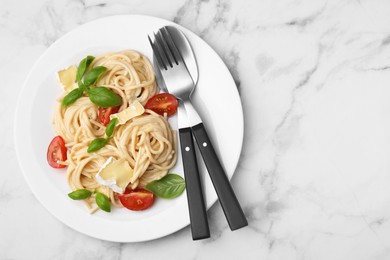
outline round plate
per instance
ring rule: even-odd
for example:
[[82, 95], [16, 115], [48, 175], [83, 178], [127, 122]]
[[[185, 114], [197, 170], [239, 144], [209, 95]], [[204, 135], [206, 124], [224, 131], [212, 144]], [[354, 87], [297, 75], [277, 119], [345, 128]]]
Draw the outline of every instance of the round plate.
[[[201, 116], [229, 177], [231, 178], [237, 165], [241, 150], [243, 138], [243, 115], [239, 95], [232, 77], [222, 60], [203, 40], [185, 28], [166, 20], [152, 17], [133, 15], [122, 15], [104, 18], [85, 24], [66, 34], [49, 47], [32, 68], [25, 82], [19, 98], [15, 119], [15, 140], [17, 156], [25, 178], [35, 196], [51, 213], [68, 226], [89, 236], [111, 241], [126, 242], [146, 241], [168, 235], [188, 225], [189, 219], [186, 193], [173, 200], [157, 199], [153, 207], [145, 211], [137, 212], [114, 208], [111, 213], [100, 211], [90, 215], [82, 202], [70, 200], [67, 195], [70, 191], [66, 181], [65, 170], [54, 169], [49, 166], [46, 160], [47, 146], [55, 135], [51, 122], [56, 100], [62, 91], [56, 77], [56, 71], [77, 63], [87, 55], [97, 56], [104, 53], [128, 49], [138, 50], [152, 60], [152, 51], [146, 36], [166, 25], [176, 26], [186, 34], [194, 50], [199, 69], [199, 81], [193, 98], [194, 104]], [[198, 160], [201, 177], [203, 181], [205, 199], [208, 208], [218, 199], [202, 161]], [[180, 159], [172, 172], [183, 175], [182, 163]], [[177, 127], [176, 117], [169, 120], [173, 128]], [[202, 157], [198, 153], [198, 159]]]

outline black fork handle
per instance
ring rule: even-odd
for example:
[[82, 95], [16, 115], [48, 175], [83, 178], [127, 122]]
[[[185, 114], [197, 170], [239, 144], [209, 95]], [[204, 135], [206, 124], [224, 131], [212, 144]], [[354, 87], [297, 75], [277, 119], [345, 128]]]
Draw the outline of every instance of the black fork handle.
[[193, 133], [202, 156], [212, 181], [220, 202], [223, 210], [226, 217], [231, 230], [235, 230], [243, 227], [248, 225], [248, 222], [238, 201], [230, 183], [210, 140], [202, 122], [192, 127]]
[[203, 196], [203, 192], [200, 179], [197, 162], [194, 144], [193, 141], [191, 127], [179, 129], [180, 142], [183, 162], [184, 173], [185, 177], [187, 197], [189, 209], [190, 220], [193, 240], [197, 240], [211, 237], [210, 236], [209, 225], [208, 226], [207, 214]]

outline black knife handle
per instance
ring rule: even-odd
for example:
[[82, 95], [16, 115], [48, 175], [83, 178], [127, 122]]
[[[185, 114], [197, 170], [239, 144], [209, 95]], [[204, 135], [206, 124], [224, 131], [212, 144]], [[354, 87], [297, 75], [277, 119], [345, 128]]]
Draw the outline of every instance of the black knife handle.
[[186, 186], [187, 197], [188, 203], [191, 227], [193, 240], [197, 240], [211, 237], [210, 236], [209, 225], [208, 226], [207, 214], [204, 202], [203, 193], [198, 169], [196, 156], [195, 149], [193, 141], [191, 128], [190, 127], [179, 129], [180, 142]]
[[226, 217], [231, 230], [235, 230], [243, 227], [248, 225], [247, 220], [239, 203], [237, 199], [230, 183], [210, 140], [202, 122], [197, 125], [192, 127], [193, 133], [206, 166], [212, 181], [220, 202], [223, 210]]

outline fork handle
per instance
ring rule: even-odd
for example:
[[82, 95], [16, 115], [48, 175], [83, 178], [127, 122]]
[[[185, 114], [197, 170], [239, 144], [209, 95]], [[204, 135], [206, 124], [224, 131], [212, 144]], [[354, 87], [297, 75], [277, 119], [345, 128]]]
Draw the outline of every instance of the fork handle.
[[194, 144], [193, 141], [191, 127], [179, 129], [180, 142], [182, 155], [183, 164], [186, 186], [187, 197], [188, 203], [191, 227], [193, 240], [197, 240], [211, 237], [210, 236], [209, 225], [208, 226], [207, 214], [204, 201], [202, 188], [200, 180]]
[[226, 217], [231, 230], [235, 230], [243, 227], [248, 225], [247, 220], [239, 203], [237, 199], [230, 183], [210, 140], [202, 122], [192, 127], [193, 133], [206, 166], [212, 181], [220, 202], [223, 210]]

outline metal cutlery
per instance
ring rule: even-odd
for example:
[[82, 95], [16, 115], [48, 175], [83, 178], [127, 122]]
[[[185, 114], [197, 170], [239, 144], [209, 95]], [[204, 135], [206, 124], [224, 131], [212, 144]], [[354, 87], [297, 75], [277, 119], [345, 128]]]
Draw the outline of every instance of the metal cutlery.
[[[190, 222], [193, 240], [197, 240], [210, 237], [209, 227], [207, 217], [207, 213], [204, 201], [203, 192], [198, 169], [195, 149], [193, 141], [192, 133], [185, 108], [181, 100], [179, 98], [178, 117], [178, 123], [180, 142], [183, 164], [186, 186], [187, 197], [189, 209]], [[159, 67], [161, 63], [156, 60], [157, 47], [155, 46], [149, 36], [149, 40], [154, 52], [154, 63], [156, 74], [156, 79], [160, 87], [168, 93], [168, 90], [164, 81], [162, 81], [165, 72], [161, 71]], [[169, 79], [174, 80], [174, 78], [169, 78], [167, 84], [172, 84]]]
[[232, 188], [224, 170], [210, 140], [201, 119], [191, 103], [191, 96], [198, 80], [198, 74], [196, 61], [190, 45], [183, 33], [174, 27], [167, 26], [160, 29], [154, 36], [154, 42], [149, 38], [150, 42], [152, 46], [159, 74], [156, 74], [164, 84], [169, 92], [177, 97], [184, 106], [188, 117], [191, 128], [215, 189], [231, 230], [235, 230], [248, 225], [246, 218]]

